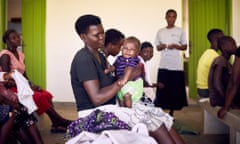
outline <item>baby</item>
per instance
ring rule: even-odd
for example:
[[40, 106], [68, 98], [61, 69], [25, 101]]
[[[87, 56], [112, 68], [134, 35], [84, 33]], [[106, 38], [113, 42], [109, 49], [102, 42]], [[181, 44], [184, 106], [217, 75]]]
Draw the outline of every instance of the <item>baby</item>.
[[131, 78], [134, 68], [135, 70], [138, 66], [139, 67], [143, 70], [143, 65], [138, 57], [139, 52], [140, 48], [140, 41], [135, 37], [131, 36], [131, 37], [126, 38], [123, 44], [121, 51], [122, 55], [118, 56], [116, 60], [113, 65], [108, 69], [105, 70], [105, 74], [110, 72], [115, 71], [117, 79], [121, 78], [121, 82], [120, 80], [119, 84], [124, 86], [117, 94], [120, 106], [129, 107], [131, 107], [133, 102], [139, 101], [143, 94], [143, 78], [142, 74], [138, 75], [137, 77]]

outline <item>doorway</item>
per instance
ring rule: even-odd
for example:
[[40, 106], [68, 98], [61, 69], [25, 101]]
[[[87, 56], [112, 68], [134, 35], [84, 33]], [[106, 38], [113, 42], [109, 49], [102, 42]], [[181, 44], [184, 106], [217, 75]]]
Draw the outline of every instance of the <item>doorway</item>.
[[7, 28], [5, 29], [14, 29], [21, 34], [22, 32], [22, 24], [21, 26], [22, 18], [22, 6], [21, 8], [22, 3], [21, 0], [8, 0], [6, 1], [7, 9], [6, 16], [7, 22], [7, 26], [6, 26]]

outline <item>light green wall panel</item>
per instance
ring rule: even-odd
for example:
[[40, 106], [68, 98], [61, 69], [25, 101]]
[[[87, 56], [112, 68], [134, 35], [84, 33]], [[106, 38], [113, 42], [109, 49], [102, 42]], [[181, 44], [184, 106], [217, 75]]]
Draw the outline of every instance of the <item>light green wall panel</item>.
[[230, 24], [231, 19], [230, 14], [230, 10], [231, 0], [189, 0], [189, 36], [191, 48], [191, 52], [189, 60], [189, 91], [190, 97], [194, 98], [197, 96], [196, 81], [196, 69], [198, 64], [198, 60], [203, 52], [210, 47], [210, 45], [207, 39], [207, 34], [210, 29], [215, 28], [219, 28], [223, 30], [226, 35], [230, 34]]
[[[6, 22], [5, 24], [6, 14], [6, 1], [5, 0], [1, 0], [0, 5], [0, 25], [1, 23], [0, 28], [0, 34], [2, 38], [2, 36], [5, 30]], [[4, 43], [3, 45], [2, 39], [1, 39], [0, 44], [0, 49], [3, 49], [4, 47]]]
[[45, 36], [46, 8], [46, 0], [22, 0], [22, 31], [24, 43], [24, 51], [25, 55], [26, 71], [29, 78], [30, 78], [32, 82], [44, 88], [46, 87], [46, 59], [45, 40]]

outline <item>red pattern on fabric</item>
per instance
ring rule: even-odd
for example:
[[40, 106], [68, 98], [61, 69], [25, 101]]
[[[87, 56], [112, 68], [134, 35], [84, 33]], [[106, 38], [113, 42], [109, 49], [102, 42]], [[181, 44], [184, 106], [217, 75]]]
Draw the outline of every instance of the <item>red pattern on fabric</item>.
[[[47, 111], [48, 109], [52, 107], [51, 100], [53, 98], [52, 93], [51, 95], [48, 91], [44, 90], [40, 90], [42, 91], [35, 91], [34, 90], [33, 99], [38, 108], [37, 113], [40, 115]], [[12, 87], [11, 89], [10, 87], [10, 90], [17, 93], [17, 89], [16, 87]]]

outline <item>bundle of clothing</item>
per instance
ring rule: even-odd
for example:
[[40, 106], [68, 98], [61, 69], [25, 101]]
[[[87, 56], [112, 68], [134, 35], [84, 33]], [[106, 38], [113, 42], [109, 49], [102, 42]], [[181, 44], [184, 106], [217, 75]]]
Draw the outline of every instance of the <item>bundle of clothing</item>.
[[140, 144], [153, 144], [157, 143], [151, 136], [150, 138], [148, 131], [153, 131], [160, 127], [163, 123], [169, 131], [173, 124], [173, 119], [170, 115], [166, 113], [160, 108], [156, 108], [149, 99], [143, 97], [140, 101], [133, 104], [132, 108], [120, 107], [116, 105], [108, 105], [100, 106], [94, 109], [84, 110], [78, 113], [80, 118], [69, 125], [65, 136], [66, 144], [98, 144], [102, 143], [107, 144], [121, 144], [125, 143]]

